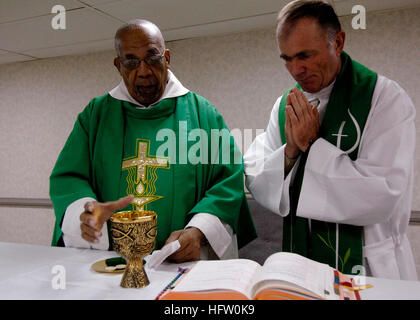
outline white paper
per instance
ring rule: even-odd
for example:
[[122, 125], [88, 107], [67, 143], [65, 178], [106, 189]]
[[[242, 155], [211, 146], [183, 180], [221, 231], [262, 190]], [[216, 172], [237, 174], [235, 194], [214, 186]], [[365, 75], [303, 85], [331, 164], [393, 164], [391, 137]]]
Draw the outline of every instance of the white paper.
[[178, 240], [171, 242], [166, 245], [160, 250], [158, 250], [154, 251], [152, 255], [146, 265], [147, 267], [151, 269], [155, 269], [164, 262], [166, 258], [178, 250], [181, 246]]
[[[329, 266], [292, 253], [286, 253], [280, 252], [272, 255], [266, 260], [263, 266], [262, 271], [255, 280], [255, 282], [259, 282], [267, 280], [279, 280], [294, 284], [310, 291], [321, 297], [328, 299], [332, 299], [339, 298], [334, 296], [334, 290], [333, 286], [334, 282], [334, 270]], [[324, 291], [326, 290], [330, 293], [328, 294]]]
[[245, 259], [232, 259], [230, 260], [222, 260], [200, 261], [189, 271], [185, 279], [175, 286], [174, 291], [184, 292], [193, 291], [220, 290], [234, 290], [243, 293], [251, 300], [250, 291], [253, 283], [252, 280], [261, 267], [257, 262]]

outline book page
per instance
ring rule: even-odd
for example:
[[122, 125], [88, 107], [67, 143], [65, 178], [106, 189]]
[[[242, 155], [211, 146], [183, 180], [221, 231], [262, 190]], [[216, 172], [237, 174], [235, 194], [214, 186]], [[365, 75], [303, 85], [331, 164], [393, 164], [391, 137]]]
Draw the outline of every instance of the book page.
[[334, 269], [329, 266], [292, 253], [281, 252], [271, 255], [265, 262], [261, 270], [254, 282], [265, 282], [263, 287], [266, 287], [266, 282], [269, 280], [281, 280], [303, 288], [312, 292], [322, 298], [329, 299], [338, 299], [334, 292]]
[[257, 262], [245, 259], [233, 259], [231, 260], [222, 260], [200, 261], [190, 270], [173, 290], [175, 292], [205, 291], [212, 290], [234, 290], [242, 293], [251, 299], [250, 293], [253, 283], [253, 279], [262, 267]]

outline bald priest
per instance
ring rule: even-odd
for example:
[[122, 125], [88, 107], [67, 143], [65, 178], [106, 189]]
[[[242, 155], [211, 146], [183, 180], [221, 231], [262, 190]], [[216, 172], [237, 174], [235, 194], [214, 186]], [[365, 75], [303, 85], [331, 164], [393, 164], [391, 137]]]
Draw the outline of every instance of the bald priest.
[[[108, 221], [113, 212], [125, 209], [143, 211], [148, 209], [158, 213], [156, 249], [178, 239], [182, 247], [168, 258], [178, 262], [201, 259], [222, 258], [238, 258], [238, 248], [257, 237], [244, 192], [243, 164], [241, 155], [231, 135], [226, 143], [219, 143], [222, 136], [212, 137], [212, 130], [228, 131], [221, 115], [207, 100], [184, 87], [169, 69], [170, 51], [166, 49], [162, 34], [156, 25], [146, 20], [134, 20], [120, 27], [115, 36], [116, 57], [114, 63], [122, 78], [121, 83], [107, 94], [93, 99], [79, 115], [73, 129], [55, 165], [50, 178], [50, 196], [54, 206], [56, 221], [52, 245], [92, 248], [105, 250], [112, 249], [109, 233]], [[193, 146], [199, 149], [202, 161], [183, 161]], [[175, 144], [194, 130], [197, 135], [195, 141], [185, 140], [185, 148]], [[163, 143], [169, 144], [168, 153], [157, 155]], [[220, 157], [230, 155], [229, 161], [215, 161], [215, 157]], [[215, 154], [208, 149], [216, 143], [220, 147]], [[239, 153], [239, 161], [234, 161]]]

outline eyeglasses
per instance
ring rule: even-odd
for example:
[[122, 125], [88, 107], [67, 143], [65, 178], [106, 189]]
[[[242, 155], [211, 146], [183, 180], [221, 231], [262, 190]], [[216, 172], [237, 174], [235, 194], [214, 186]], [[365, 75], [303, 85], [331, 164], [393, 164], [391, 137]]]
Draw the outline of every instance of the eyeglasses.
[[165, 52], [160, 55], [155, 55], [149, 56], [143, 59], [134, 58], [132, 59], [125, 59], [123, 60], [120, 56], [119, 58], [121, 62], [122, 65], [127, 69], [131, 70], [135, 69], [139, 67], [142, 61], [143, 61], [149, 66], [153, 66], [159, 63], [164, 55], [166, 53]]

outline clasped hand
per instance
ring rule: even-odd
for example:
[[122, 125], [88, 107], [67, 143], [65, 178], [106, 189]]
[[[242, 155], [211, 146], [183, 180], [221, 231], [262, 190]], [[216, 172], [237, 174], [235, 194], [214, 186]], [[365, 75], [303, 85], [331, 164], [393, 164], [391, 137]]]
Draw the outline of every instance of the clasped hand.
[[[80, 216], [81, 225], [80, 225], [82, 238], [91, 243], [98, 243], [102, 233], [101, 231], [104, 224], [112, 215], [115, 211], [123, 209], [131, 203], [134, 198], [133, 194], [116, 201], [101, 203], [95, 201], [86, 203], [84, 207], [84, 211]], [[180, 242], [181, 247], [168, 258], [178, 263], [194, 260], [199, 260], [201, 247], [205, 241], [205, 236], [200, 230], [194, 227], [175, 231], [170, 235], [165, 244], [177, 240]]]
[[309, 148], [310, 144], [318, 138], [319, 130], [319, 116], [317, 107], [311, 105], [303, 93], [303, 92], [296, 88], [292, 88], [287, 97], [287, 103], [285, 112], [286, 116], [285, 132], [287, 141], [285, 152], [288, 158], [296, 158], [300, 152], [304, 152]]

